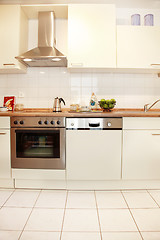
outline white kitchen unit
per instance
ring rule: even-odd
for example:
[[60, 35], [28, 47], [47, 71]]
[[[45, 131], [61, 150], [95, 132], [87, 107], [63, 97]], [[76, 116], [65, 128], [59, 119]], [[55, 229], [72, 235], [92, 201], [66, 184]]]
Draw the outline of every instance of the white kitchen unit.
[[116, 68], [116, 21], [115, 6], [111, 4], [72, 4], [68, 6], [68, 67], [71, 68]]
[[1, 34], [0, 41], [0, 73], [22, 73], [26, 72], [26, 67], [15, 59], [15, 57], [24, 52], [27, 51], [28, 37], [28, 20], [26, 16], [19, 5], [0, 5], [0, 30]]
[[124, 118], [123, 125], [123, 149], [122, 172], [122, 179], [129, 180], [160, 180], [160, 118]]
[[0, 159], [0, 187], [13, 187], [13, 181], [11, 178], [11, 162], [10, 145], [10, 117], [0, 117], [0, 144], [1, 148]]
[[18, 188], [28, 188], [47, 189], [66, 189], [66, 172], [65, 170], [47, 169], [20, 169], [12, 168], [12, 176], [15, 180], [15, 187]]
[[67, 180], [95, 180], [93, 181], [100, 180], [120, 180], [121, 176], [121, 147], [122, 131], [116, 130], [112, 131], [90, 130], [67, 130], [66, 135], [66, 162], [67, 176]]
[[158, 67], [160, 70], [160, 43], [159, 45], [160, 39], [160, 27], [158, 26], [117, 26], [117, 68], [136, 69], [155, 69], [155, 71]]

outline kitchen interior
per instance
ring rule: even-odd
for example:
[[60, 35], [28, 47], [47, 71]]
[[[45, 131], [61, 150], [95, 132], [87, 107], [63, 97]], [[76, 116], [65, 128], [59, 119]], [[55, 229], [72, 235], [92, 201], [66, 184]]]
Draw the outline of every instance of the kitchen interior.
[[160, 240], [160, 234], [160, 123], [160, 2], [156, 0], [137, 1], [113, 0], [78, 0], [74, 1], [40, 0], [35, 1], [19, 0], [0, 0], [0, 28], [3, 33], [0, 38], [0, 140], [1, 146], [0, 169], [0, 239], [5, 240], [52, 240], [126, 240]]

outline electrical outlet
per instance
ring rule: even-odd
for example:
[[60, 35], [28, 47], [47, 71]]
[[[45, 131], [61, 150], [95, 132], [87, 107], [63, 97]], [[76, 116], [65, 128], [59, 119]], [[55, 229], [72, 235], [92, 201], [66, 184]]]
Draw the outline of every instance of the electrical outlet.
[[18, 96], [20, 98], [24, 98], [24, 92], [19, 91]]

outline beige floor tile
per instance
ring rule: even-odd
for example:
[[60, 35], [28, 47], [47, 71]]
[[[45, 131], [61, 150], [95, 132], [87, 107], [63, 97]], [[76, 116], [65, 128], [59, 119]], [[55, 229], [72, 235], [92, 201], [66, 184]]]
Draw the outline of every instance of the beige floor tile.
[[0, 190], [0, 206], [2, 206], [9, 197], [10, 195], [11, 197], [11, 195], [14, 190], [10, 189], [12, 190], [8, 189], [10, 190], [4, 189], [2, 190]]
[[59, 240], [60, 238], [60, 232], [38, 232], [28, 231], [24, 231], [22, 234], [22, 235], [20, 239], [21, 240]]
[[100, 191], [96, 191], [96, 196], [98, 208], [128, 208], [122, 195], [121, 192], [114, 192]]
[[113, 232], [111, 233], [103, 232], [102, 235], [103, 240], [142, 240], [141, 236], [140, 236], [139, 232]]
[[62, 209], [40, 209], [36, 208], [38, 209], [33, 209], [33, 211], [29, 219], [25, 228], [25, 231], [29, 230], [36, 231], [61, 231], [62, 226], [62, 222], [64, 213], [64, 210]]
[[142, 231], [160, 231], [160, 209], [131, 209], [131, 211], [133, 214], [135, 220], [141, 232]]
[[98, 233], [99, 229], [100, 231], [99, 226], [97, 212], [97, 210], [95, 209], [66, 209], [65, 216], [64, 220], [63, 231], [97, 231]]
[[133, 192], [132, 191], [130, 192], [125, 192], [123, 193], [126, 200], [129, 206], [129, 208], [158, 208], [158, 206], [149, 194], [150, 193], [144, 192], [135, 192], [137, 191]]
[[80, 191], [70, 191], [68, 194], [67, 203], [66, 207], [69, 208], [96, 208], [96, 205], [94, 192], [90, 191], [92, 192]]
[[50, 190], [52, 191], [43, 190], [40, 195], [36, 203], [35, 207], [46, 208], [64, 208], [65, 206], [67, 192], [65, 191], [54, 191]]
[[103, 231], [137, 231], [137, 228], [130, 213], [128, 209], [99, 209], [99, 213], [101, 229]]
[[5, 204], [4, 206], [8, 207], [12, 206], [10, 207], [33, 207], [35, 203], [40, 191], [36, 190], [16, 190]]
[[3, 240], [18, 240], [18, 239], [20, 235], [21, 231], [0, 231], [0, 239]]
[[149, 192], [154, 199], [158, 204], [160, 207], [160, 190], [149, 190]]
[[101, 240], [100, 233], [96, 232], [98, 233], [81, 232], [63, 232], [62, 235], [62, 239], [60, 240]]
[[142, 236], [143, 236], [143, 240], [160, 240], [160, 232], [141, 232]]
[[4, 208], [0, 209], [0, 230], [22, 230], [30, 214], [32, 209], [30, 208], [18, 208], [2, 207]]

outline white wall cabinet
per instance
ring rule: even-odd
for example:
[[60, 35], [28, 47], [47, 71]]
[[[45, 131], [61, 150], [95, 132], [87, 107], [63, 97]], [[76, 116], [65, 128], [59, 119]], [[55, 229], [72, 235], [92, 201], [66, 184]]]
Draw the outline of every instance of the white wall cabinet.
[[133, 179], [134, 180], [160, 180], [160, 118], [124, 118], [123, 142], [123, 150], [122, 173], [122, 178], [129, 180]]
[[0, 144], [1, 148], [0, 159], [0, 179], [7, 179], [11, 178], [11, 162], [10, 145], [10, 118], [8, 117], [0, 117]]
[[69, 5], [68, 10], [68, 67], [71, 68], [116, 68], [116, 23], [115, 6], [111, 4], [75, 4], [73, 5]]
[[[66, 130], [66, 162], [67, 180], [117, 180], [121, 178], [121, 144], [122, 132], [117, 130], [113, 131], [89, 130]], [[107, 142], [106, 139], [111, 139]]]
[[19, 5], [0, 5], [0, 30], [1, 34], [0, 41], [0, 73], [21, 73], [26, 72], [26, 67], [15, 59], [15, 57], [24, 52], [27, 51], [28, 38], [27, 34], [28, 30], [28, 20], [26, 16]]
[[158, 66], [155, 64], [159, 64], [159, 70], [160, 68], [160, 43], [159, 45], [160, 39], [160, 27], [156, 26], [117, 26], [117, 67], [120, 68], [151, 69], [153, 69]]

